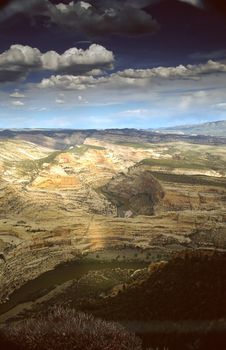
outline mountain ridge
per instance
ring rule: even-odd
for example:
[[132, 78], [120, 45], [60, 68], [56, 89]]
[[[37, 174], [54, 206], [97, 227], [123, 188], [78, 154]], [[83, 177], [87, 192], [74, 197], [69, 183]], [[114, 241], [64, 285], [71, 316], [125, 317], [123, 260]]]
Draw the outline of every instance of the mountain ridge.
[[[174, 133], [182, 135], [187, 135], [196, 136], [200, 135], [220, 137], [225, 137], [226, 131], [226, 120], [217, 120], [219, 121], [207, 122], [199, 124], [187, 124], [179, 126], [175, 126], [166, 128], [161, 128], [157, 129], [157, 131], [164, 134], [165, 133], [170, 133], [174, 134]], [[150, 130], [153, 131], [153, 129]]]

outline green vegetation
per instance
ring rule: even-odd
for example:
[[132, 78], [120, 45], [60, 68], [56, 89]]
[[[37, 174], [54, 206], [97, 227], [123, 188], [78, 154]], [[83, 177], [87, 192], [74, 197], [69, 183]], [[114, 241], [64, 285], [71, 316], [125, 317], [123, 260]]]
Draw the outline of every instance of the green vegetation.
[[114, 144], [119, 145], [120, 145], [128, 147], [132, 147], [138, 149], [148, 149], [153, 148], [153, 144], [147, 143], [146, 142], [142, 143], [131, 142], [121, 141], [117, 141], [113, 142]]
[[16, 162], [9, 161], [5, 161], [5, 166], [10, 167], [16, 166], [16, 167], [21, 174], [23, 176], [29, 174], [27, 173], [36, 175], [40, 170], [40, 169], [44, 163], [54, 164], [56, 157], [62, 153], [67, 152], [73, 153], [80, 156], [90, 149], [100, 150], [104, 150], [105, 148], [103, 147], [91, 145], [82, 145], [79, 147], [75, 147], [68, 150], [62, 151], [55, 151], [51, 153], [47, 156], [36, 160], [32, 160], [28, 159]]
[[218, 178], [200, 175], [188, 175], [174, 174], [159, 172], [153, 171], [152, 173], [154, 177], [160, 181], [166, 182], [179, 183], [189, 184], [194, 185], [213, 186], [226, 188], [226, 178]]
[[149, 158], [141, 161], [140, 164], [145, 165], [163, 167], [171, 169], [181, 169], [210, 170], [219, 170], [221, 169], [220, 165], [214, 165], [212, 161], [205, 160], [201, 160], [196, 162], [192, 162], [191, 159], [153, 159]]
[[[156, 166], [168, 168], [169, 170], [176, 169], [191, 169], [209, 171], [207, 170], [212, 170], [221, 172], [225, 172], [226, 164], [226, 153], [224, 147], [220, 146], [204, 145], [196, 145], [184, 142], [173, 142], [153, 144], [145, 142], [135, 142], [117, 141], [113, 143], [115, 144], [130, 147], [137, 149], [150, 150], [159, 154], [159, 158], [158, 159], [150, 157], [145, 159], [140, 162], [140, 164], [145, 164], [151, 166]], [[170, 156], [172, 158], [166, 158]]]
[[23, 176], [29, 174], [27, 173], [33, 174], [37, 174], [44, 163], [54, 164], [55, 162], [56, 157], [62, 153], [67, 152], [69, 152], [80, 156], [90, 149], [101, 150], [105, 150], [105, 148], [103, 147], [92, 145], [81, 145], [78, 147], [79, 146], [63, 151], [55, 151], [51, 153], [47, 156], [36, 160], [27, 159], [15, 162], [16, 161], [5, 161], [4, 163], [7, 167], [11, 167], [15, 166], [21, 174]]
[[91, 149], [98, 150], [105, 150], [105, 147], [98, 146], [85, 144], [83, 144], [72, 148], [67, 151], [69, 152], [77, 155], [81, 155], [80, 156], [84, 154], [89, 150]]
[[[117, 252], [113, 254], [114, 260], [111, 261], [111, 257], [106, 260], [102, 259], [101, 255], [102, 251], [93, 253], [93, 257], [83, 258], [67, 263], [60, 264], [53, 270], [47, 271], [36, 278], [27, 282], [20, 288], [15, 290], [11, 295], [10, 300], [3, 304], [0, 304], [0, 314], [7, 312], [17, 305], [29, 301], [34, 301], [43, 296], [55, 288], [56, 285], [61, 285], [70, 280], [76, 282], [67, 289], [67, 300], [70, 300], [70, 304], [77, 309], [80, 304], [87, 303], [87, 300], [94, 298], [95, 299], [100, 293], [104, 292], [118, 284], [126, 282], [130, 276], [129, 271], [145, 268], [147, 263], [140, 261], [134, 261], [131, 253], [127, 259], [120, 261], [116, 260]], [[60, 302], [65, 303], [65, 293], [57, 295], [56, 299], [53, 298], [47, 302], [48, 305], [52, 304], [53, 305]], [[98, 253], [99, 258], [95, 257]], [[105, 276], [107, 278], [102, 278], [101, 276]]]
[[13, 165], [15, 166], [15, 165], [22, 175], [25, 175], [29, 173], [32, 174], [37, 174], [44, 163], [53, 163], [55, 159], [62, 151], [55, 151], [46, 156], [46, 157], [35, 160], [28, 160], [30, 159], [20, 161], [15, 163], [14, 161]]

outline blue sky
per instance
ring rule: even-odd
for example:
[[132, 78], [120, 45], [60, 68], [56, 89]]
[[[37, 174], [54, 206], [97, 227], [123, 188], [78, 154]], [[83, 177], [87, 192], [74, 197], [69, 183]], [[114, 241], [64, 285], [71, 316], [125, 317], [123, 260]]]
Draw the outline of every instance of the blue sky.
[[226, 49], [225, 44], [226, 22], [225, 8], [221, 1], [171, 0], [114, 1], [110, 0], [84, 1], [12, 0], [5, 2], [0, 11], [0, 128], [21, 128], [25, 127], [62, 128], [153, 128], [226, 119]]

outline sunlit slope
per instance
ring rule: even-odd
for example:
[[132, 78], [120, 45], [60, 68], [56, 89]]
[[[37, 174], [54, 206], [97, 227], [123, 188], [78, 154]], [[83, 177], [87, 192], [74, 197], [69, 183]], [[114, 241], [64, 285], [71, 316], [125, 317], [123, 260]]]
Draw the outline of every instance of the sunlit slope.
[[0, 140], [0, 161], [4, 162], [5, 161], [17, 161], [29, 159], [30, 160], [36, 160], [43, 157], [47, 156], [48, 154], [52, 152], [52, 149], [46, 148], [27, 141], [17, 140], [12, 140], [8, 139], [10, 140]]

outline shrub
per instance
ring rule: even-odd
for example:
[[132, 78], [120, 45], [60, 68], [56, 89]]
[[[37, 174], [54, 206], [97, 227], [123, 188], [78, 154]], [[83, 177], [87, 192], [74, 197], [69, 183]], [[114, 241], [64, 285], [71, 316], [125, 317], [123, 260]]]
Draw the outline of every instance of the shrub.
[[3, 329], [5, 336], [14, 344], [22, 347], [22, 349], [33, 350], [83, 350], [142, 350], [141, 341], [133, 334], [128, 332], [120, 325], [116, 323], [108, 322], [96, 319], [91, 315], [78, 312], [72, 309], [66, 309], [62, 307], [55, 307], [47, 313], [35, 318], [32, 318], [11, 324]]

